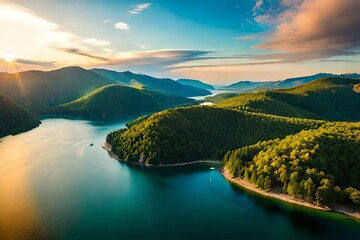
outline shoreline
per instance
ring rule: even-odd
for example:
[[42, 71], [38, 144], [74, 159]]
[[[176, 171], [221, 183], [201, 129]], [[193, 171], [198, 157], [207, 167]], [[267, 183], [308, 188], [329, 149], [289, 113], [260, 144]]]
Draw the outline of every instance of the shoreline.
[[333, 206], [319, 206], [315, 204], [307, 202], [287, 194], [268, 191], [266, 191], [256, 187], [256, 186], [249, 182], [239, 178], [233, 178], [229, 171], [225, 167], [221, 169], [220, 168], [219, 172], [227, 181], [234, 184], [239, 187], [244, 189], [258, 194], [264, 197], [264, 196], [270, 198], [279, 200], [288, 203], [321, 211], [332, 212], [340, 213], [346, 216], [354, 218], [354, 220], [360, 221], [360, 212], [354, 210], [347, 206], [338, 204]]
[[110, 156], [110, 157], [115, 159], [121, 162], [133, 165], [143, 166], [150, 167], [176, 167], [190, 165], [200, 163], [213, 163], [218, 164], [222, 163], [222, 161], [210, 160], [201, 160], [190, 162], [180, 163], [170, 164], [160, 165], [146, 164], [131, 162], [127, 162], [124, 160], [119, 158], [115, 153], [111, 151], [111, 145], [108, 143], [106, 142], [102, 144], [102, 148], [106, 150]]
[[[331, 206], [320, 206], [297, 198], [293, 196], [287, 194], [268, 191], [263, 190], [257, 187], [251, 183], [242, 179], [238, 178], [233, 178], [228, 170], [224, 167], [217, 170], [229, 183], [234, 184], [239, 187], [248, 191], [258, 194], [263, 197], [270, 198], [278, 200], [295, 205], [309, 208], [315, 210], [329, 212], [334, 212], [339, 213], [352, 218], [356, 221], [360, 221], [360, 211], [356, 211], [347, 206], [339, 204], [335, 204]], [[103, 149], [107, 151], [110, 157], [115, 159], [121, 162], [133, 165], [143, 166], [150, 167], [174, 167], [190, 165], [200, 163], [215, 163], [219, 164], [223, 161], [207, 160], [200, 160], [191, 162], [161, 165], [146, 164], [127, 162], [119, 158], [116, 154], [111, 151], [111, 145], [106, 142], [102, 144]]]

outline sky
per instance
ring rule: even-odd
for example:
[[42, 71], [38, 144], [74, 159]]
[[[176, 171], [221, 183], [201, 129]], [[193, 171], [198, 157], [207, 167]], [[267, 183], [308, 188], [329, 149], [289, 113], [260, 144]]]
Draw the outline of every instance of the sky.
[[128, 0], [0, 0], [0, 72], [12, 72], [30, 70], [51, 70], [68, 66], [80, 66], [86, 68], [104, 68], [120, 71], [130, 71], [162, 77], [199, 79], [212, 84], [227, 84], [243, 80], [260, 81], [278, 80], [322, 72], [341, 73], [360, 73], [360, 27], [359, 0], [173, 0], [136, 1]]

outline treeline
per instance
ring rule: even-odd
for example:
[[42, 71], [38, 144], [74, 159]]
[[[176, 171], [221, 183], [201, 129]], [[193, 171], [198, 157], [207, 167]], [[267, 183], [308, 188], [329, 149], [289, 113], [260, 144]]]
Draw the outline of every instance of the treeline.
[[235, 149], [239, 147], [253, 144], [259, 141], [272, 139], [299, 132], [304, 129], [317, 128], [326, 122], [322, 121], [280, 117], [271, 115], [246, 112], [241, 111], [210, 107], [189, 107], [185, 108], [177, 108], [157, 113], [136, 124], [125, 130], [121, 130], [111, 133], [107, 136], [107, 140], [113, 147], [113, 151], [121, 158], [129, 162], [138, 162], [141, 155], [146, 158], [146, 163], [155, 165], [188, 162], [204, 159], [222, 159], [224, 155], [228, 150]]
[[277, 139], [259, 142], [255, 145], [243, 147], [226, 153], [224, 159], [224, 163], [227, 169], [236, 177], [244, 179], [256, 185], [260, 188], [266, 190], [277, 188], [281, 188], [282, 192], [313, 203], [325, 205], [334, 202], [340, 203], [349, 202], [360, 206], [360, 123], [328, 123], [318, 129], [302, 131], [297, 134], [288, 136], [282, 139]]

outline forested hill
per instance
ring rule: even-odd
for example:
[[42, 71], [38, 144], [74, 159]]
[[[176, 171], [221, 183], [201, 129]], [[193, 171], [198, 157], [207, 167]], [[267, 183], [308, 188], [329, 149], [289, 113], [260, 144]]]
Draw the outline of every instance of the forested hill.
[[267, 190], [279, 187], [284, 192], [304, 200], [318, 204], [323, 204], [327, 205], [334, 202], [341, 203], [347, 202], [360, 206], [360, 123], [329, 123], [318, 129], [303, 131], [297, 134], [288, 136], [282, 139], [277, 139], [258, 143], [254, 145], [240, 148], [236, 150], [228, 152], [223, 159], [226, 167], [235, 177], [239, 177], [257, 185], [260, 188]]
[[232, 98], [227, 99], [219, 103], [219, 107], [241, 109], [249, 111], [260, 112], [283, 116], [335, 120], [360, 121], [360, 113], [359, 109], [360, 103], [360, 93], [356, 90], [360, 83], [360, 79], [336, 78], [331, 77], [320, 79], [315, 81], [295, 88], [278, 90], [274, 90], [263, 92], [246, 94], [242, 94]]
[[192, 86], [184, 85], [174, 80], [166, 78], [161, 79], [141, 74], [136, 74], [128, 71], [124, 72], [118, 72], [105, 69], [92, 69], [90, 70], [112, 80], [125, 85], [134, 87], [147, 89], [159, 91], [168, 94], [177, 95], [185, 97], [200, 96], [204, 96], [209, 95], [212, 93], [205, 89]]
[[163, 94], [159, 92], [145, 89], [142, 90], [130, 87], [118, 85], [110, 85], [98, 89], [87, 95], [76, 100], [53, 108], [49, 110], [50, 114], [70, 116], [75, 116], [95, 118], [104, 117], [119, 116], [129, 114], [135, 114], [149, 112], [154, 112], [177, 106], [185, 106], [198, 104], [194, 100], [185, 98], [180, 96]]
[[138, 162], [141, 155], [145, 156], [146, 163], [155, 165], [188, 162], [204, 159], [221, 159], [224, 155], [226, 151], [240, 147], [257, 143], [259, 141], [268, 140], [296, 133], [304, 129], [316, 128], [323, 124], [323, 121], [279, 117], [263, 114], [252, 113], [233, 110], [210, 107], [189, 107], [187, 108], [180, 108], [164, 111], [153, 115], [141, 122], [132, 126], [127, 130], [121, 130], [110, 133], [107, 137], [107, 142], [111, 144], [115, 153], [121, 158], [129, 162]]
[[180, 79], [176, 80], [176, 81], [184, 85], [187, 85], [200, 88], [208, 90], [215, 90], [215, 88], [211, 85], [203, 82], [199, 80], [189, 79]]
[[50, 107], [65, 103], [76, 99], [87, 94], [100, 87], [114, 83], [114, 81], [107, 79], [100, 75], [79, 67], [69, 67], [47, 72], [41, 71], [29, 71], [11, 74], [5, 73], [0, 73], [0, 94], [6, 96], [25, 108], [29, 109], [33, 113], [39, 115], [46, 113]]
[[1, 95], [0, 96], [0, 137], [12, 134], [16, 134], [21, 132], [26, 131], [39, 126], [40, 122], [35, 116], [28, 111], [17, 104], [13, 101]]

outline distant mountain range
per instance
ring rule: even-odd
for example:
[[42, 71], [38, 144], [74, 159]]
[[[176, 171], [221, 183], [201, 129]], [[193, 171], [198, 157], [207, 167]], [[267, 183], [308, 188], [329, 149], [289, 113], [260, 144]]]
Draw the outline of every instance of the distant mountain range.
[[[193, 105], [197, 103], [184, 97], [210, 95], [215, 86], [197, 80], [189, 79], [180, 79], [176, 81], [168, 78], [163, 79], [130, 72], [119, 72], [102, 69], [95, 69], [87, 70], [80, 67], [68, 67], [52, 71], [28, 71], [11, 74], [7, 73], [0, 73], [1, 114], [3, 117], [0, 122], [4, 127], [2, 134], [12, 134], [38, 125], [39, 121], [33, 116], [38, 116], [52, 114], [91, 117], [114, 116], [144, 112], [158, 111], [176, 106]], [[311, 101], [321, 101], [313, 105], [321, 107], [315, 109], [310, 102], [307, 102], [309, 109], [289, 101], [296, 101], [287, 95], [279, 99], [285, 92], [280, 93], [271, 91], [262, 96], [255, 96], [260, 99], [265, 98], [264, 104], [269, 106], [275, 102], [279, 111], [286, 112], [292, 116], [302, 116], [316, 118], [353, 120], [358, 117], [355, 113], [351, 113], [346, 103], [357, 103], [357, 99], [353, 98], [356, 91], [360, 91], [360, 87], [358, 84], [356, 89], [351, 93], [344, 93], [337, 101], [333, 100], [330, 93], [318, 98], [311, 95]], [[315, 75], [288, 79], [274, 82], [258, 82], [242, 81], [222, 88], [234, 92], [248, 92], [284, 88], [292, 88], [306, 84], [322, 77], [351, 78], [360, 78], [360, 74], [345, 74], [337, 75], [325, 73]], [[235, 93], [225, 93], [214, 97], [206, 98], [206, 101], [220, 102], [228, 98], [237, 97]], [[325, 99], [333, 104], [334, 112], [329, 106], [322, 102]], [[298, 96], [298, 101], [308, 101], [302, 96]], [[334, 115], [327, 115], [323, 110], [329, 112]], [[4, 129], [9, 129], [8, 133], [4, 133]], [[324, 93], [324, 89], [316, 93]], [[16, 119], [12, 123], [10, 119]], [[270, 113], [277, 114], [271, 110]], [[246, 107], [253, 107], [251, 104]], [[339, 101], [343, 104], [339, 106]]]
[[101, 69], [97, 69], [87, 70], [80, 67], [67, 67], [60, 69], [46, 72], [44, 71], [28, 71], [11, 74], [7, 73], [0, 73], [0, 94], [12, 99], [20, 105], [37, 115], [42, 115], [47, 114], [48, 109], [55, 106], [73, 101], [101, 87], [108, 85], [117, 84], [135, 87], [145, 89], [156, 90], [166, 94], [178, 95], [184, 97], [208, 95], [212, 94], [207, 90], [191, 86], [183, 85], [171, 79], [159, 79], [144, 75], [127, 72], [118, 72]]
[[218, 106], [227, 108], [242, 109], [247, 111], [258, 112], [282, 116], [302, 118], [322, 119], [340, 121], [360, 121], [360, 111], [356, 111], [360, 105], [360, 94], [357, 87], [360, 86], [360, 80], [340, 77], [325, 77], [294, 88], [271, 90], [254, 93], [240, 94], [234, 97], [229, 98], [219, 103]]
[[220, 88], [225, 90], [237, 92], [248, 92], [266, 90], [274, 89], [289, 88], [296, 87], [324, 77], [335, 77], [350, 78], [355, 79], [360, 78], [360, 74], [353, 73], [345, 74], [340, 74], [322, 73], [313, 75], [286, 79], [287, 80], [276, 81], [260, 82], [244, 81], [240, 81], [227, 86]]
[[13, 100], [36, 115], [46, 114], [47, 110], [51, 107], [71, 101], [83, 96], [100, 87], [114, 83], [113, 81], [91, 71], [89, 71], [79, 67], [69, 67], [46, 72], [42, 71], [29, 71], [11, 74], [5, 73], [0, 73], [0, 94], [4, 95]]
[[228, 86], [226, 86], [222, 88], [223, 90], [239, 92], [244, 92], [251, 91], [257, 88], [257, 87], [273, 83], [271, 82], [259, 82], [245, 81], [241, 81], [232, 84]]
[[166, 78], [162, 79], [140, 74], [136, 74], [128, 71], [124, 72], [119, 72], [103, 69], [91, 69], [91, 71], [101, 75], [120, 84], [133, 87], [155, 90], [168, 94], [178, 95], [183, 97], [204, 96], [212, 94], [208, 90], [201, 88], [196, 87], [182, 84], [174, 80]]

